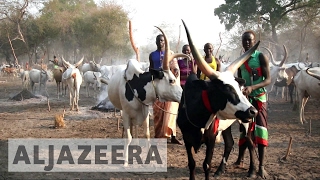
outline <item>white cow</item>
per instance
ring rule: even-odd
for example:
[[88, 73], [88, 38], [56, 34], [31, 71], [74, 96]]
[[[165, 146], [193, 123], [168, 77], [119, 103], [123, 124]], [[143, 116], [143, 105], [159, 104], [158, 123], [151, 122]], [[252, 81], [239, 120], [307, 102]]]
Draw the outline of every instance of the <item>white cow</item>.
[[24, 71], [20, 74], [20, 78], [22, 79], [22, 88], [24, 89], [28, 89], [30, 85], [30, 82], [29, 71]]
[[109, 78], [111, 78], [112, 66], [104, 65], [102, 66], [101, 66], [100, 70], [102, 77], [107, 78], [111, 79]]
[[[127, 66], [117, 71], [111, 78], [109, 84], [108, 93], [110, 101], [117, 109], [122, 110], [123, 124], [126, 138], [128, 139], [128, 144], [132, 141], [132, 136], [130, 130], [131, 123], [136, 127], [135, 137], [137, 137], [137, 126], [141, 126], [143, 123], [145, 137], [149, 139], [150, 138], [149, 123], [149, 105], [152, 105], [158, 97], [160, 101], [169, 101], [180, 102], [182, 93], [182, 89], [176, 78], [169, 69], [169, 61], [177, 57], [189, 57], [184, 54], [179, 54], [169, 55], [169, 45], [166, 36], [160, 28], [157, 28], [163, 33], [165, 41], [165, 52], [163, 64], [163, 70], [159, 71], [155, 70], [151, 72], [145, 72], [138, 61], [134, 59], [128, 61]], [[128, 160], [128, 145], [125, 150], [125, 163], [127, 166]]]
[[310, 96], [316, 99], [319, 99], [320, 97], [319, 85], [320, 67], [313, 67], [315, 68], [310, 68], [305, 70], [301, 70], [301, 71], [297, 73], [293, 80], [296, 86], [298, 98], [299, 108], [299, 118], [301, 123], [308, 122], [305, 120], [304, 113], [304, 109], [307, 102]]
[[88, 71], [100, 72], [101, 65], [100, 64], [102, 62], [102, 58], [100, 62], [100, 63], [96, 63], [94, 60], [89, 62], [90, 63], [84, 63], [81, 68], [81, 71], [83, 74]]
[[87, 96], [88, 97], [90, 96], [89, 89], [91, 84], [95, 92], [96, 90], [97, 92], [97, 88], [99, 92], [100, 91], [101, 85], [101, 81], [100, 79], [102, 78], [102, 74], [100, 72], [88, 71], [84, 73], [83, 78], [86, 88]]
[[31, 69], [29, 72], [30, 83], [32, 92], [36, 91], [34, 89], [34, 87], [35, 83], [39, 83], [39, 94], [41, 91], [41, 85], [43, 85], [46, 90], [46, 83], [47, 81], [51, 81], [53, 80], [53, 76], [51, 71], [47, 70], [45, 70]]
[[62, 58], [63, 63], [67, 66], [67, 70], [62, 74], [62, 82], [68, 86], [69, 93], [70, 97], [70, 110], [73, 110], [75, 105], [76, 110], [79, 111], [78, 103], [79, 99], [80, 85], [81, 87], [82, 81], [82, 77], [78, 67], [82, 62], [84, 58], [83, 56], [82, 59], [80, 61], [73, 65], [66, 61], [65, 61], [63, 57]]
[[287, 50], [285, 45], [283, 45], [284, 51], [285, 53], [283, 58], [278, 65], [275, 61], [272, 53], [268, 48], [264, 47], [263, 48], [267, 50], [269, 52], [270, 56], [270, 60], [273, 65], [274, 66], [270, 66], [270, 71], [271, 83], [266, 87], [268, 96], [269, 95], [271, 91], [272, 92], [275, 82], [276, 84], [278, 73], [282, 70], [280, 69], [284, 69], [284, 64], [287, 58]]

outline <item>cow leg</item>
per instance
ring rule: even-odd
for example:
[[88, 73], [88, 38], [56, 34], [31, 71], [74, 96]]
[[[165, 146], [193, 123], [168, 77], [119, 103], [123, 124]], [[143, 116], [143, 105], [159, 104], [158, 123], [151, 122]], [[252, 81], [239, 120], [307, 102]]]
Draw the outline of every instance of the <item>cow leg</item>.
[[62, 89], [64, 85], [64, 97], [65, 95], [66, 97], [67, 86], [66, 84], [65, 86], [62, 82]]
[[305, 120], [304, 112], [305, 106], [309, 98], [309, 95], [308, 94], [304, 94], [304, 98], [303, 96], [301, 105], [300, 114], [300, 118], [302, 118], [303, 122], [306, 123], [308, 122]]
[[[284, 99], [285, 95], [285, 86], [280, 89], [282, 89], [282, 93], [281, 96], [282, 94], [282, 99]], [[287, 100], [287, 99], [286, 98], [286, 100]]]
[[205, 130], [204, 135], [205, 138], [204, 138], [206, 146], [206, 154], [205, 158], [203, 162], [203, 169], [205, 173], [205, 179], [208, 180], [209, 180], [210, 171], [211, 169], [211, 163], [213, 155], [214, 148], [215, 144], [216, 135], [213, 134], [212, 129], [212, 124], [211, 124], [209, 129], [207, 130]]
[[149, 140], [150, 139], [150, 135], [149, 122], [149, 115], [148, 113], [147, 118], [146, 116], [144, 123], [143, 121], [144, 131], [145, 137]]
[[220, 165], [214, 175], [216, 177], [220, 176], [221, 174], [225, 172], [226, 162], [227, 164], [228, 159], [233, 147], [234, 143], [234, 142], [231, 131], [231, 126], [222, 132], [222, 133], [225, 145], [224, 149], [224, 153], [223, 158], [220, 164]]
[[76, 111], [79, 111], [79, 107], [78, 103], [79, 99], [79, 96], [80, 84], [75, 91], [75, 101]]
[[57, 94], [59, 100], [59, 82], [56, 81], [57, 89]]
[[124, 137], [127, 139], [126, 143], [124, 155], [125, 155], [125, 159], [124, 166], [128, 166], [128, 147], [132, 140], [132, 136], [130, 131], [131, 121], [131, 120], [127, 113], [124, 113], [123, 116], [123, 124], [125, 135]]
[[70, 108], [70, 110], [73, 110], [74, 106], [73, 108], [74, 102], [74, 93], [69, 87], [69, 95], [70, 99], [69, 97], [70, 101], [70, 104], [69, 102]]
[[293, 104], [293, 97], [294, 85], [290, 84], [288, 87], [289, 94], [290, 98], [290, 103]]
[[187, 141], [183, 141], [185, 142], [185, 146], [187, 153], [188, 159], [189, 175], [189, 179], [191, 180], [195, 180], [195, 171], [196, 163], [193, 156], [192, 148], [193, 146], [191, 145], [193, 144]]
[[89, 97], [89, 83], [86, 83], [86, 89], [87, 97]]
[[34, 86], [35, 83], [32, 81], [31, 82], [31, 90], [34, 94], [35, 93]]

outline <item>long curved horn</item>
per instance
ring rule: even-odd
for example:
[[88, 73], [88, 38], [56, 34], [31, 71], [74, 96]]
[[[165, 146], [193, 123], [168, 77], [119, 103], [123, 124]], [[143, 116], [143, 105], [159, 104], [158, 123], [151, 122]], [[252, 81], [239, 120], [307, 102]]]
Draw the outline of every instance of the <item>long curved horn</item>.
[[271, 63], [275, 66], [279, 66], [280, 65], [276, 64], [272, 53], [269, 48], [265, 47], [261, 47], [265, 49], [269, 52], [270, 56]]
[[220, 75], [214, 70], [213, 70], [203, 58], [200, 54], [198, 50], [194, 45], [192, 40], [188, 29], [184, 21], [182, 20], [183, 25], [184, 25], [188, 40], [189, 45], [191, 50], [191, 52], [195, 60], [196, 61], [199, 68], [205, 75], [211, 79], [214, 79], [218, 77]]
[[76, 67], [80, 66], [84, 59], [84, 55], [81, 60], [76, 63], [75, 66]]
[[140, 61], [140, 57], [139, 50], [136, 46], [133, 39], [132, 26], [131, 21], [129, 21], [129, 36], [132, 47], [136, 54], [136, 58], [139, 63]]
[[256, 50], [259, 45], [260, 41], [257, 42], [257, 43], [242, 55], [232, 62], [226, 69], [226, 71], [229, 71], [233, 73], [234, 74], [238, 69], [246, 60], [250, 58], [251, 54]]
[[285, 45], [283, 45], [284, 50], [285, 54], [282, 60], [279, 65], [280, 67], [283, 66], [283, 65], [285, 62], [287, 58], [287, 50]]
[[66, 61], [65, 60], [63, 56], [61, 57], [63, 62], [63, 63], [67, 65], [69, 67], [73, 66], [68, 62]]
[[269, 48], [265, 47], [261, 47], [265, 49], [269, 52], [271, 59], [271, 63], [275, 66], [282, 67], [286, 60], [288, 55], [287, 50], [285, 45], [283, 45], [284, 50], [284, 54], [285, 53], [283, 58], [279, 64], [276, 64], [272, 53]]
[[101, 66], [102, 61], [102, 57], [99, 63]]
[[164, 37], [165, 43], [165, 51], [163, 63], [162, 67], [163, 65], [163, 70], [169, 70], [169, 60], [170, 62], [169, 57], [169, 51], [170, 49], [168, 41], [166, 36], [163, 30], [160, 28], [156, 26], [155, 27], [160, 30]]
[[308, 68], [307, 70], [306, 68], [306, 73], [311, 76], [319, 80], [320, 80], [320, 76], [314, 73], [309, 71], [310, 68]]

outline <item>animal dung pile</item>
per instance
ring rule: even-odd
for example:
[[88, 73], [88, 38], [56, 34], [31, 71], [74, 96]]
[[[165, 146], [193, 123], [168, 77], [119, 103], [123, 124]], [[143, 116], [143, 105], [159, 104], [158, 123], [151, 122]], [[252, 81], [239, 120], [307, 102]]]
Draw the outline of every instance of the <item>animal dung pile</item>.
[[[108, 97], [107, 97], [95, 106], [90, 109], [92, 110], [96, 110], [106, 112], [113, 112], [115, 111], [115, 107], [113, 105], [110, 101]], [[118, 112], [120, 111], [116, 109], [116, 112]]]
[[65, 123], [64, 118], [65, 110], [64, 108], [63, 113], [56, 114], [55, 117], [54, 127], [57, 128], [63, 128], [65, 127]]
[[36, 96], [26, 89], [23, 89], [21, 92], [11, 98], [10, 99], [10, 100], [21, 101], [25, 99], [38, 98], [40, 98]]

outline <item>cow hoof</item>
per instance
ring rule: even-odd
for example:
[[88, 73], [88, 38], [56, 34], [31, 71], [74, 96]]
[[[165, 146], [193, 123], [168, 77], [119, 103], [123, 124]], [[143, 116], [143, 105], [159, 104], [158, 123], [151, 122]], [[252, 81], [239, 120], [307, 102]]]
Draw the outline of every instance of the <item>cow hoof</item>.
[[252, 173], [248, 173], [247, 177], [250, 178], [256, 178], [256, 173], [254, 172]]
[[239, 168], [244, 168], [244, 164], [243, 161], [238, 162], [237, 160], [233, 165], [234, 167]]
[[220, 177], [220, 175], [224, 172], [220, 171], [217, 171], [215, 172], [213, 177], [218, 178], [216, 177]]
[[267, 179], [268, 175], [268, 174], [264, 168], [264, 166], [260, 166], [259, 169], [258, 173], [261, 178], [266, 179]]

